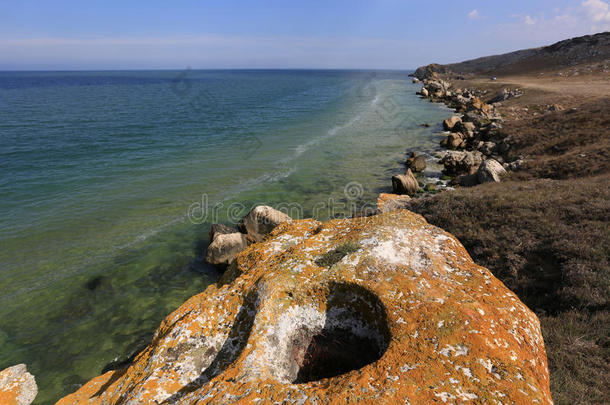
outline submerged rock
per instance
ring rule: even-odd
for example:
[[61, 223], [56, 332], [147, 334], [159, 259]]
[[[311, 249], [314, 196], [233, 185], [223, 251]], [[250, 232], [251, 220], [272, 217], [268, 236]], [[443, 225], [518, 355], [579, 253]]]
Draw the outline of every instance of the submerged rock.
[[19, 364], [0, 371], [0, 404], [7, 405], [28, 405], [32, 403], [37, 396], [38, 390], [34, 376], [28, 372], [25, 364]]
[[[150, 345], [126, 368], [109, 372], [91, 380], [73, 394], [61, 399], [58, 404], [223, 403], [431, 403], [472, 401], [476, 403], [552, 403], [545, 350], [537, 317], [488, 270], [475, 264], [457, 239], [405, 209], [369, 217], [335, 220], [323, 223], [310, 219], [280, 224], [263, 242], [252, 245], [236, 258], [234, 277], [225, 279], [225, 284], [213, 285], [187, 301], [163, 321]], [[337, 261], [318, 260], [336, 252]]]

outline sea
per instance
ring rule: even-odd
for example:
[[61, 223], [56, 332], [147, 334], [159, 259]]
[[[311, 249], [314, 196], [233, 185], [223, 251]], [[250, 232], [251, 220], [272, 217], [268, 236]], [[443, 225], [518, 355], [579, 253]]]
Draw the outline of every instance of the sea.
[[439, 123], [451, 113], [444, 105], [424, 101], [414, 94], [421, 86], [412, 83], [406, 71], [276, 70], [194, 70], [189, 68], [172, 71], [56, 71], [0, 72], [0, 369], [24, 362], [39, 384], [38, 404], [51, 404], [114, 364], [126, 360], [148, 342], [161, 320], [188, 299], [219, 279], [221, 272], [203, 261], [211, 223], [234, 224], [254, 206], [262, 204], [282, 209], [294, 218], [312, 217], [322, 220], [345, 217], [374, 206], [378, 193], [391, 191], [391, 175], [404, 172], [406, 154], [412, 151], [426, 155], [429, 166], [419, 179], [424, 183], [437, 181], [441, 174], [435, 157], [443, 133]]

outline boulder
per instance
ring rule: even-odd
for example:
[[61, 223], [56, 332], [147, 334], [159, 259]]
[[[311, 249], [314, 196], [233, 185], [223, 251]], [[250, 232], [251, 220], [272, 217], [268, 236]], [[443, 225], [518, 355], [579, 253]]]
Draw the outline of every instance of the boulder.
[[491, 156], [496, 150], [496, 144], [488, 141], [489, 142], [484, 142], [476, 149], [480, 151], [480, 152], [486, 156]]
[[392, 184], [394, 193], [396, 194], [403, 195], [401, 194], [414, 195], [419, 190], [419, 185], [416, 179], [409, 168], [407, 171], [404, 175], [397, 175], [392, 177]]
[[420, 79], [419, 79], [415, 77], [412, 79], [412, 83], [416, 84], [421, 82]]
[[36, 397], [38, 392], [37, 384], [33, 375], [27, 372], [27, 368], [25, 364], [19, 364], [0, 371], [0, 404], [7, 405], [28, 405], [32, 403]]
[[428, 97], [429, 96], [429, 92], [428, 91], [425, 87], [421, 89], [421, 95], [425, 97]]
[[422, 172], [426, 167], [426, 161], [425, 156], [421, 155], [417, 155], [413, 154], [415, 155], [413, 156], [407, 160], [407, 166], [414, 172]]
[[447, 151], [441, 159], [440, 163], [444, 165], [444, 172], [451, 175], [456, 174], [471, 174], [475, 173], [483, 161], [483, 155], [477, 151], [472, 152], [470, 151]]
[[477, 172], [477, 177], [480, 183], [493, 182], [500, 182], [503, 175], [507, 173], [503, 166], [499, 162], [494, 159], [487, 159], [482, 163]]
[[464, 138], [463, 134], [459, 133], [452, 133], [448, 135], [447, 140], [447, 144], [446, 146], [451, 149], [457, 149], [461, 147], [464, 140], [463, 138]]
[[58, 404], [160, 404], [293, 403], [428, 404], [457, 403], [552, 404], [546, 355], [538, 317], [488, 270], [474, 263], [458, 239], [407, 210], [397, 210], [369, 217], [321, 222], [309, 219], [280, 224], [263, 242], [249, 246], [236, 260], [234, 277], [223, 284], [212, 285], [186, 302], [162, 322], [153, 339], [128, 368], [111, 371], [88, 382], [72, 394], [59, 400]]
[[206, 254], [206, 261], [211, 264], [223, 267], [228, 266], [235, 260], [236, 256], [248, 246], [247, 238], [245, 234], [238, 232], [227, 234], [216, 234], [213, 241], [208, 247]]
[[443, 121], [443, 126], [444, 130], [449, 131], [451, 131], [457, 123], [461, 122], [463, 120], [458, 116], [453, 116], [449, 118], [448, 118]]
[[452, 131], [466, 133], [475, 131], [476, 127], [474, 123], [470, 122], [465, 122], [459, 121], [461, 122], [456, 123], [452, 129]]
[[377, 208], [378, 212], [383, 213], [399, 209], [406, 209], [408, 206], [411, 199], [408, 195], [402, 195], [386, 193], [382, 193], [378, 195], [377, 204]]
[[250, 211], [240, 222], [239, 226], [244, 230], [253, 241], [258, 242], [262, 240], [268, 233], [281, 223], [293, 220], [289, 216], [280, 211], [268, 206], [257, 206]]
[[223, 224], [213, 224], [210, 228], [209, 234], [208, 234], [210, 243], [213, 242], [215, 235], [224, 234], [231, 234], [237, 232], [235, 229], [230, 227]]

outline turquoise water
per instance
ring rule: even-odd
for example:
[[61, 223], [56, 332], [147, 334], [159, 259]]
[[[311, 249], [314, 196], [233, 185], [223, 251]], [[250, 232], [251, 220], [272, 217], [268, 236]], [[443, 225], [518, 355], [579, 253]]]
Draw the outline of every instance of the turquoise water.
[[[375, 202], [378, 192], [390, 190], [390, 176], [402, 171], [406, 150], [434, 153], [440, 139], [440, 126], [422, 127], [422, 122], [439, 123], [449, 112], [444, 106], [418, 100], [406, 72], [315, 71], [182, 71], [74, 72], [0, 72], [0, 368], [25, 362], [38, 381], [40, 393], [36, 403], [49, 403], [74, 390], [114, 359], [124, 357], [147, 341], [164, 316], [217, 279], [219, 273], [202, 261], [210, 222], [234, 223], [255, 204], [285, 205], [292, 216], [325, 218], [348, 215], [355, 209]], [[426, 176], [438, 176], [437, 167], [432, 164]]]

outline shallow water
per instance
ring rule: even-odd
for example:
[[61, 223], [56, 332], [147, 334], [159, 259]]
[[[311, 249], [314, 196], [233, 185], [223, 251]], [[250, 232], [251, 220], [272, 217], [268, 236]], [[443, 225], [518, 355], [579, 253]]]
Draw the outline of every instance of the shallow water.
[[[391, 190], [390, 176], [404, 170], [405, 152], [411, 149], [431, 154], [439, 148], [440, 122], [449, 112], [443, 105], [419, 101], [406, 72], [319, 71], [128, 71], [124, 72], [0, 72], [0, 168], [0, 368], [24, 362], [37, 379], [40, 393], [36, 403], [51, 403], [99, 373], [108, 362], [127, 355], [146, 342], [163, 317], [218, 278], [217, 272], [202, 261], [210, 222], [236, 223], [254, 204], [283, 205], [293, 217], [327, 218], [347, 215], [366, 204], [374, 204], [378, 192]], [[433, 163], [425, 176], [439, 175]], [[423, 121], [433, 124], [431, 128], [421, 127]]]

